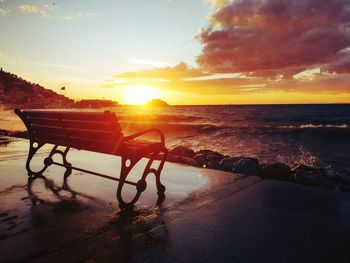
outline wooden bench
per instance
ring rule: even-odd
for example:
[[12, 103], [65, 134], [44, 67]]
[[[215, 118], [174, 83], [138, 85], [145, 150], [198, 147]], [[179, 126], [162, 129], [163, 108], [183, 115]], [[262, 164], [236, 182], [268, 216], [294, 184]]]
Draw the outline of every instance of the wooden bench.
[[[132, 207], [138, 199], [140, 195], [147, 187], [146, 178], [151, 172], [155, 175], [158, 198], [158, 203], [162, 202], [165, 197], [164, 193], [165, 189], [160, 180], [160, 175], [167, 157], [168, 152], [165, 146], [164, 134], [159, 129], [148, 129], [129, 136], [124, 136], [115, 114], [109, 111], [101, 112], [47, 111], [49, 110], [23, 110], [15, 109], [14, 112], [21, 118], [27, 129], [30, 142], [30, 146], [26, 166], [29, 177], [37, 176], [41, 176], [48, 166], [53, 164], [65, 167], [64, 179], [66, 180], [71, 173], [73, 169], [117, 181], [119, 181], [116, 195], [119, 202], [119, 207], [123, 209]], [[121, 157], [121, 170], [120, 177], [118, 178], [72, 166], [67, 159], [67, 153], [72, 148], [107, 154]], [[33, 171], [30, 166], [31, 161], [33, 157], [41, 147], [46, 144], [50, 144], [54, 145], [48, 156], [44, 161], [44, 167], [38, 171]], [[138, 182], [127, 181], [127, 176], [136, 163], [144, 157], [150, 158]], [[136, 193], [133, 199], [129, 202], [125, 202], [122, 197], [122, 189], [125, 183], [136, 187]], [[159, 135], [159, 142], [148, 142], [136, 140], [139, 137], [149, 133], [155, 133]], [[162, 156], [158, 168], [151, 168], [152, 164], [157, 156]], [[54, 162], [52, 158], [55, 154], [61, 155], [63, 162], [61, 163]], [[60, 151], [59, 147], [64, 147]]]

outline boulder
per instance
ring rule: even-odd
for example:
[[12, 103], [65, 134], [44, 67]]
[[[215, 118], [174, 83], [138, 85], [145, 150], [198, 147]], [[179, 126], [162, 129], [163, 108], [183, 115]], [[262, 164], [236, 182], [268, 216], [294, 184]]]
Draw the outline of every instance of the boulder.
[[207, 160], [205, 155], [203, 154], [197, 154], [194, 156], [194, 160], [197, 162], [198, 166], [202, 167], [206, 167], [207, 165]]
[[219, 165], [219, 169], [227, 171], [232, 171], [233, 167], [234, 167], [234, 163], [241, 159], [243, 157], [227, 157], [221, 160]]
[[206, 157], [207, 160], [220, 160], [225, 157], [223, 156], [225, 155], [218, 153], [214, 153], [216, 154], [208, 154]]
[[291, 170], [289, 166], [283, 163], [275, 162], [277, 163], [269, 164], [267, 165], [262, 168], [262, 176], [264, 177], [276, 179], [288, 179], [291, 174]]
[[237, 161], [233, 163], [233, 165], [232, 172], [242, 174], [255, 176], [259, 176], [261, 173], [261, 168], [257, 159], [255, 158], [248, 158], [242, 157]]
[[203, 149], [205, 150], [200, 150], [195, 153], [198, 154], [202, 154], [206, 156], [206, 155], [218, 153], [219, 152], [216, 152], [211, 150]]
[[185, 146], [177, 146], [175, 147], [169, 151], [169, 154], [180, 155], [180, 156], [189, 157], [193, 157], [195, 154], [195, 152], [191, 149]]
[[197, 161], [195, 159], [183, 156], [171, 154], [169, 154], [167, 160], [167, 161], [172, 162], [178, 163], [185, 164], [193, 166], [197, 166], [199, 165]]
[[295, 182], [303, 184], [324, 187], [329, 188], [333, 188], [334, 184], [333, 185], [332, 181], [327, 175], [324, 169], [301, 164], [292, 168], [292, 172], [294, 173], [293, 179], [294, 177]]
[[207, 160], [209, 160], [209, 158], [213, 159], [213, 158], [217, 159], [219, 158], [223, 158], [224, 156], [224, 155], [218, 152], [205, 149], [206, 150], [200, 150], [195, 153], [197, 154], [201, 154], [205, 156], [206, 156]]
[[206, 166], [208, 168], [213, 169], [217, 169], [215, 170], [219, 169], [220, 163], [220, 159], [211, 159], [213, 160], [209, 160]]

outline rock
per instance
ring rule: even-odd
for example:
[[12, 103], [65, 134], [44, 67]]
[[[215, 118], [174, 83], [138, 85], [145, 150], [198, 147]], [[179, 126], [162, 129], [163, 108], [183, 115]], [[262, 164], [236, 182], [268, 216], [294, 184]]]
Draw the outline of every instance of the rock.
[[198, 166], [202, 167], [206, 167], [207, 165], [207, 160], [205, 155], [203, 154], [197, 154], [194, 156], [194, 160], [197, 162]]
[[213, 160], [209, 160], [206, 167], [212, 169], [219, 169], [220, 161], [220, 159], [211, 159]]
[[276, 162], [278, 163], [269, 164], [263, 167], [262, 170], [262, 176], [264, 177], [276, 179], [288, 179], [291, 174], [291, 170], [289, 166], [283, 163]]
[[329, 177], [327, 175], [324, 169], [320, 168], [317, 168], [301, 164], [293, 168], [292, 167], [292, 172], [294, 172], [294, 176], [295, 182], [299, 183], [304, 184], [323, 187], [329, 188], [333, 188], [333, 184]]
[[243, 157], [227, 157], [221, 160], [219, 165], [219, 169], [227, 171], [232, 171], [233, 167], [234, 167], [234, 163], [241, 159]]
[[198, 166], [198, 163], [193, 158], [185, 157], [181, 157], [180, 159], [180, 163], [189, 165], [194, 166]]
[[224, 158], [224, 155], [218, 152], [209, 150], [199, 150], [201, 151], [197, 151], [195, 156], [194, 159], [196, 159], [199, 163], [201, 167], [206, 167], [214, 169], [219, 169], [219, 165], [222, 158]]
[[223, 158], [224, 156], [224, 155], [218, 152], [209, 150], [200, 150], [195, 153], [197, 154], [201, 154], [205, 156], [206, 156], [207, 160], [209, 158], [207, 157], [214, 158]]
[[219, 153], [211, 150], [204, 149], [206, 150], [200, 150], [195, 153], [198, 154], [202, 154], [206, 156], [207, 155], [215, 153]]
[[178, 163], [185, 164], [193, 166], [199, 166], [198, 162], [195, 159], [183, 156], [171, 154], [169, 154], [167, 160], [168, 161]]
[[255, 158], [248, 158], [242, 157], [237, 161], [233, 163], [233, 165], [232, 172], [237, 173], [243, 174], [247, 175], [258, 176], [261, 174], [261, 168], [257, 159]]
[[195, 152], [191, 149], [185, 146], [177, 146], [168, 152], [170, 153], [168, 154], [173, 154], [182, 156], [187, 157], [193, 157], [195, 154]]
[[207, 160], [220, 160], [225, 157], [224, 156], [224, 155], [219, 153], [215, 154], [217, 153], [213, 154], [208, 154], [206, 157]]

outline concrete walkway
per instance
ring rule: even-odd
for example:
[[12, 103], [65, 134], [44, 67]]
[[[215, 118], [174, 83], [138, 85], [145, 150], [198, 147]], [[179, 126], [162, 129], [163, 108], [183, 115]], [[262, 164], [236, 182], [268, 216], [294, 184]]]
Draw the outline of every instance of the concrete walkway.
[[[18, 181], [0, 192], [0, 226], [4, 231], [0, 231], [0, 262], [28, 261], [39, 262], [218, 262], [350, 262], [350, 195], [346, 193], [254, 177], [244, 177], [222, 172], [168, 164], [167, 173], [172, 182], [172, 171], [187, 173], [191, 171], [202, 176], [211, 178], [211, 183], [188, 191], [186, 197], [169, 194], [171, 201], [161, 207], [140, 203], [135, 212], [121, 213], [109, 199], [108, 185], [104, 186], [105, 197], [91, 186], [79, 190], [78, 197], [68, 193], [57, 196], [42, 193], [48, 189], [38, 188], [35, 193], [42, 197], [35, 205], [28, 196], [25, 183]], [[17, 166], [23, 161], [23, 157], [13, 158], [1, 159], [0, 180], [8, 184], [11, 173], [25, 173]], [[79, 186], [74, 181], [81, 177], [75, 176], [72, 185]], [[184, 188], [188, 182], [183, 180]], [[15, 149], [22, 148], [14, 144]]]

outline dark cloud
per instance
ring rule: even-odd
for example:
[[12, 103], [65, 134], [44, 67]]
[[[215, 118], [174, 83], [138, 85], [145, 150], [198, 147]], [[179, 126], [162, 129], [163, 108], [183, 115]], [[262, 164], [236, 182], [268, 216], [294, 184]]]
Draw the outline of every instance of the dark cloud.
[[212, 72], [252, 72], [259, 75], [274, 76], [280, 73], [290, 78], [294, 74], [309, 68], [318, 67], [341, 73], [350, 72], [349, 58], [350, 36], [350, 0], [237, 0], [228, 2], [215, 12], [210, 19], [212, 25], [199, 34], [199, 38], [203, 45], [203, 50], [196, 60], [200, 65]]
[[345, 73], [349, 73], [350, 71], [350, 51], [349, 54], [345, 55], [345, 54], [338, 57], [335, 61], [328, 64], [324, 67], [325, 70], [330, 72]]

